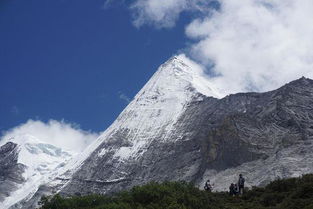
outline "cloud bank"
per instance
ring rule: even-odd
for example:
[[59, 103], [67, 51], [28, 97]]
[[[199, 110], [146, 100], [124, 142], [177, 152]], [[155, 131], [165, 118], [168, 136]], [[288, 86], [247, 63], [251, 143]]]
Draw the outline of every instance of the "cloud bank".
[[92, 142], [97, 138], [98, 138], [99, 134], [86, 131], [80, 129], [72, 124], [66, 123], [62, 121], [51, 120], [46, 123], [40, 121], [28, 120], [27, 122], [11, 129], [3, 133], [1, 139], [0, 143], [11, 139], [12, 138], [17, 138], [18, 141], [18, 136], [25, 135], [31, 135], [38, 139], [44, 143], [48, 143], [66, 150], [77, 152], [81, 152], [83, 150]]
[[135, 15], [134, 25], [139, 26], [147, 24], [159, 27], [173, 27], [182, 12], [187, 12], [198, 14], [186, 27], [185, 35], [191, 39], [194, 43], [185, 51], [191, 58], [206, 67], [209, 71], [213, 85], [225, 95], [231, 93], [253, 91], [266, 91], [274, 89], [290, 81], [303, 76], [313, 78], [313, 26], [311, 22], [313, 18], [313, 0], [307, 0], [219, 0], [219, 10], [210, 4], [203, 1], [173, 0], [137, 0], [131, 8]]

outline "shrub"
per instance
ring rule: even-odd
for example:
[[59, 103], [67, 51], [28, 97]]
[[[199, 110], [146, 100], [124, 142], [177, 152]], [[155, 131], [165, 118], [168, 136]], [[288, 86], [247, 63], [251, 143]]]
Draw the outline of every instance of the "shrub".
[[313, 209], [313, 175], [306, 175], [301, 178], [294, 178], [274, 181], [264, 188], [255, 187], [248, 191], [242, 196], [231, 197], [225, 192], [212, 193], [200, 190], [189, 183], [183, 182], [166, 182], [162, 183], [152, 182], [142, 186], [137, 186], [129, 191], [121, 192], [111, 196], [105, 195], [97, 195], [77, 196], [66, 198], [56, 195], [53, 197], [42, 197], [41, 202], [41, 209], [166, 209], [249, 209], [253, 208], [260, 209]]
[[271, 192], [286, 192], [290, 191], [294, 188], [296, 187], [297, 183], [297, 179], [295, 178], [291, 178], [289, 179], [279, 179], [272, 182], [265, 187], [265, 189]]
[[275, 206], [283, 201], [285, 197], [285, 195], [280, 193], [267, 193], [262, 196], [261, 204], [266, 207], [271, 206]]

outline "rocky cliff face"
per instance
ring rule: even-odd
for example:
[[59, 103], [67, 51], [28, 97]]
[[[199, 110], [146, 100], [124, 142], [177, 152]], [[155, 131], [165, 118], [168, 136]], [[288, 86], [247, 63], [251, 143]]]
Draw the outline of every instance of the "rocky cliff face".
[[110, 193], [118, 191], [151, 181], [176, 181], [181, 180], [193, 182], [201, 188], [207, 178], [211, 179], [216, 190], [226, 190], [230, 183], [235, 182], [240, 172], [246, 177], [247, 186], [262, 185], [278, 177], [288, 177], [313, 172], [313, 80], [304, 78], [294, 81], [274, 91], [263, 93], [243, 93], [231, 95], [220, 99], [216, 92], [200, 71], [182, 57], [178, 57], [170, 60], [159, 68], [157, 72], [121, 114], [108, 130], [83, 153], [68, 163], [61, 174], [48, 183], [41, 186], [31, 200], [24, 201], [22, 205], [26, 208], [33, 208], [41, 195], [55, 192], [59, 192], [63, 195], [69, 195], [95, 193]]
[[10, 142], [9, 142], [4, 145], [0, 147], [0, 202], [2, 202], [7, 198], [9, 197], [11, 192], [18, 188], [19, 185], [25, 182], [25, 180], [22, 175], [25, 170], [25, 166], [22, 164], [18, 163], [18, 149], [17, 144]]
[[[278, 177], [288, 177], [313, 172], [312, 138], [313, 124], [313, 80], [302, 78], [284, 86], [277, 90], [265, 93], [242, 93], [228, 96], [222, 99], [213, 98], [208, 94], [204, 94], [192, 86], [192, 82], [185, 86], [183, 93], [186, 98], [183, 103], [177, 98], [173, 99], [182, 106], [178, 107], [170, 103], [157, 105], [161, 101], [169, 101], [153, 94], [147, 98], [142, 93], [148, 91], [144, 88], [135, 99], [118, 118], [112, 129], [100, 137], [102, 141], [90, 155], [73, 174], [70, 179], [61, 190], [61, 194], [70, 195], [78, 191], [84, 195], [91, 192], [102, 193], [108, 193], [130, 188], [136, 185], [152, 181], [161, 181], [168, 180], [173, 181], [182, 180], [194, 182], [201, 187], [206, 179], [210, 178], [215, 185], [215, 190], [222, 190], [227, 188], [231, 182], [235, 182], [239, 173], [243, 173], [246, 177], [248, 186], [257, 185], [262, 185]], [[158, 113], [169, 116], [167, 121], [159, 122]], [[173, 62], [184, 63], [181, 61], [173, 60], [166, 64], [171, 66]], [[154, 91], [148, 90], [149, 95]], [[170, 82], [167, 88], [171, 88]], [[180, 111], [177, 115], [175, 111]]]
[[238, 173], [242, 173], [246, 176], [248, 185], [263, 185], [276, 178], [284, 178], [313, 172], [313, 119], [313, 80], [302, 78], [286, 85], [277, 90], [265, 93], [252, 93], [231, 95], [219, 101], [215, 117], [220, 119], [215, 119], [217, 126], [210, 129], [209, 137], [214, 143], [218, 144], [216, 155], [213, 161], [206, 164], [204, 171], [201, 175], [205, 178], [211, 178], [216, 184], [216, 189], [226, 189], [227, 183], [234, 182], [237, 177]]

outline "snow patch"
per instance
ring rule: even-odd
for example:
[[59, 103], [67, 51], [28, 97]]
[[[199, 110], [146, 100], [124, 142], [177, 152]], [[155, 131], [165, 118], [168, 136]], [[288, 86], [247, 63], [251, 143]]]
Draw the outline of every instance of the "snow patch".
[[191, 79], [190, 81], [192, 85], [198, 92], [210, 97], [221, 98], [224, 96], [219, 92], [220, 91], [216, 88], [215, 88], [209, 77], [206, 75], [204, 69], [199, 65], [191, 60], [183, 54], [181, 54], [175, 57], [175, 58], [179, 60], [182, 63], [186, 65], [185, 72], [191, 75]]
[[121, 161], [128, 160], [126, 159], [133, 158], [138, 158], [140, 154], [141, 155], [143, 154], [143, 150], [142, 149], [146, 144], [146, 142], [144, 141], [135, 141], [133, 145], [129, 147], [122, 147], [117, 150], [113, 157], [119, 159]]
[[100, 150], [98, 154], [98, 157], [101, 157], [105, 155], [108, 151], [106, 148], [104, 148]]

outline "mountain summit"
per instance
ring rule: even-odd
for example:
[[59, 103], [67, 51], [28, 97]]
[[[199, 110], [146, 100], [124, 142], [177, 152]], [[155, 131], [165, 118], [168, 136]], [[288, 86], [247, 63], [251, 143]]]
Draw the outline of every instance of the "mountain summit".
[[[283, 178], [313, 172], [313, 80], [304, 78], [294, 81], [276, 90], [263, 93], [240, 93], [221, 98], [204, 74], [200, 68], [183, 56], [172, 58], [162, 65], [111, 126], [92, 144], [81, 154], [69, 160], [60, 172], [50, 181], [36, 188], [37, 192], [29, 194], [32, 198], [25, 199], [13, 207], [34, 208], [41, 195], [59, 193], [66, 196], [70, 195], [96, 193], [104, 194], [132, 188], [133, 186], [142, 184], [152, 181], [185, 181], [192, 182], [201, 187], [208, 178], [215, 186], [214, 190], [224, 190], [228, 188], [229, 184], [235, 182], [239, 173], [244, 174], [248, 186], [263, 185], [278, 177]], [[24, 165], [21, 163], [19, 172], [23, 173]]]
[[[89, 186], [95, 187], [97, 191], [103, 193], [118, 190], [124, 187], [125, 183], [132, 183], [128, 187], [150, 180], [148, 177], [145, 181], [142, 176], [148, 174], [146, 168], [146, 155], [155, 160], [161, 157], [158, 150], [153, 150], [153, 155], [149, 154], [154, 146], [162, 147], [180, 141], [188, 140], [186, 138], [191, 133], [189, 129], [195, 121], [184, 121], [183, 125], [180, 120], [187, 120], [185, 114], [190, 105], [207, 99], [213, 101], [217, 100], [218, 94], [209, 86], [209, 82], [205, 77], [200, 68], [196, 67], [182, 55], [178, 57], [174, 57], [162, 65], [115, 121], [99, 138], [88, 150], [88, 156], [84, 162], [80, 165], [79, 170], [74, 173], [70, 180], [62, 190], [65, 193], [71, 193], [74, 185], [79, 186], [82, 193], [87, 192]], [[134, 181], [131, 176], [135, 173], [138, 175]], [[107, 184], [109, 186], [103, 191], [103, 184]], [[87, 179], [88, 183], [84, 180], [82, 183], [81, 179]], [[87, 176], [80, 176], [83, 172]], [[97, 176], [95, 181], [93, 180], [95, 175]]]
[[64, 165], [72, 158], [73, 154], [72, 152], [65, 151], [53, 145], [41, 142], [40, 140], [29, 134], [23, 134], [2, 142], [3, 145], [0, 148], [0, 191], [0, 200], [2, 203], [2, 208], [6, 208], [22, 200], [27, 200], [33, 196], [37, 191], [40, 185], [46, 184], [58, 176]]

